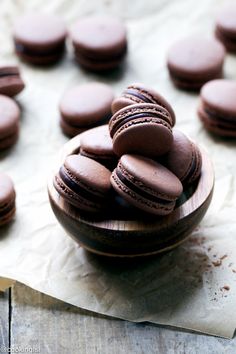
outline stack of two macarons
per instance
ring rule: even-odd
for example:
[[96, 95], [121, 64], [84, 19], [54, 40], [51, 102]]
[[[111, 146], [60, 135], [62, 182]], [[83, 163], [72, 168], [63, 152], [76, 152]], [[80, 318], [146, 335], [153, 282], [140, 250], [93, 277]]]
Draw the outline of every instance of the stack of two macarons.
[[184, 186], [193, 182], [199, 177], [201, 170], [201, 154], [196, 145], [181, 132], [172, 129], [175, 123], [175, 114], [169, 103], [158, 93], [139, 84], [128, 86], [121, 96], [113, 101], [112, 107], [113, 115], [108, 126], [103, 126], [87, 132], [82, 135], [79, 155], [71, 155], [67, 157], [63, 165], [54, 178], [54, 185], [59, 194], [68, 202], [81, 210], [92, 212], [100, 212], [115, 206], [114, 190], [131, 205], [148, 213], [158, 215], [166, 215], [172, 212]]

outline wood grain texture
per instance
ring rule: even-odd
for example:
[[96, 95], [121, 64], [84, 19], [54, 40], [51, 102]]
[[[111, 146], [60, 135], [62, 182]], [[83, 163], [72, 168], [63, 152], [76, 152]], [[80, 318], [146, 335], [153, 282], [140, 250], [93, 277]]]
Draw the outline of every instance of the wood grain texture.
[[[0, 348], [2, 347], [8, 347], [9, 341], [9, 295], [9, 290], [8, 290], [4, 292], [0, 292]], [[1, 349], [0, 349], [0, 353], [1, 353]]]
[[111, 318], [101, 315], [97, 315], [69, 305], [33, 290], [18, 283], [13, 287], [12, 294], [12, 313], [11, 340], [12, 346], [37, 346], [42, 354], [63, 354], [67, 353], [74, 354], [93, 354], [97, 353], [102, 354], [172, 354], [235, 354], [236, 342], [236, 338], [229, 340], [165, 328], [154, 325], [144, 323], [138, 324]]
[[[134, 214], [128, 214], [127, 209], [125, 215], [120, 214], [114, 203], [111, 207], [111, 211], [101, 218], [90, 217], [84, 214], [61, 198], [53, 186], [53, 176], [49, 183], [48, 190], [52, 208], [58, 220], [68, 233], [82, 246], [88, 250], [99, 254], [120, 257], [125, 257], [144, 256], [162, 252], [174, 248], [186, 238], [201, 220], [207, 210], [211, 200], [214, 183], [214, 174], [212, 164], [206, 152], [202, 149], [202, 171], [199, 181], [193, 186], [185, 190], [180, 203], [171, 214], [163, 217], [154, 217]], [[81, 134], [72, 139], [65, 145], [61, 162], [68, 156], [79, 151]]]

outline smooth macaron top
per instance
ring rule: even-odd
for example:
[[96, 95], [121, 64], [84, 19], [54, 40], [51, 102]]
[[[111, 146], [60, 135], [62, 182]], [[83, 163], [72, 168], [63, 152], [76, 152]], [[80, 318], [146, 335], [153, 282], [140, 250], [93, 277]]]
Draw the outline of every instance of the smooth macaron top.
[[112, 140], [109, 133], [108, 125], [103, 125], [105, 126], [98, 127], [88, 131], [81, 136], [81, 146], [80, 148], [84, 151], [89, 154], [93, 154], [99, 157], [100, 156], [114, 156]]
[[236, 5], [232, 3], [229, 5], [222, 7], [216, 19], [216, 27], [225, 34], [234, 38], [236, 37]]
[[236, 81], [223, 79], [213, 80], [207, 83], [202, 87], [200, 95], [201, 97], [201, 101], [204, 106], [204, 108], [209, 110], [213, 113], [215, 113], [222, 116], [222, 118], [226, 117], [236, 119]]
[[126, 45], [126, 31], [125, 27], [122, 22], [115, 18], [102, 16], [103, 17], [94, 16], [79, 19], [72, 28], [71, 33], [71, 37], [74, 45], [82, 50], [90, 52], [91, 51], [96, 51], [96, 53], [107, 54], [107, 52], [112, 52], [115, 56], [115, 54], [120, 52]]
[[69, 123], [83, 126], [93, 124], [102, 119], [108, 118], [111, 113], [111, 104], [113, 100], [114, 96], [111, 88], [107, 85], [102, 83], [95, 82], [91, 82], [86, 84], [76, 86], [65, 93], [60, 102], [59, 107], [61, 114]]
[[15, 191], [13, 183], [10, 177], [4, 173], [0, 173], [0, 208], [2, 208], [7, 204], [15, 199]]
[[50, 14], [31, 13], [27, 13], [21, 17], [17, 20], [14, 27], [13, 34], [15, 41], [16, 42], [25, 46], [35, 48], [42, 49], [48, 46], [55, 45], [60, 42], [64, 40], [67, 34], [66, 28], [62, 20], [58, 17], [54, 15]]
[[180, 75], [182, 78], [186, 76], [187, 79], [190, 75], [196, 78], [204, 76], [204, 78], [209, 77], [213, 75], [221, 72], [225, 56], [225, 50], [222, 44], [218, 41], [214, 39], [208, 39], [201, 37], [193, 36], [180, 40], [173, 44], [168, 53], [167, 63], [170, 71], [174, 72], [176, 76]]
[[150, 103], [157, 104], [163, 107], [169, 112], [171, 116], [173, 121], [173, 126], [175, 122], [175, 114], [171, 105], [167, 102], [165, 98], [155, 90], [151, 88], [149, 88], [144, 85], [140, 83], [135, 83], [130, 85], [122, 92], [121, 96], [115, 99], [112, 104], [112, 112], [114, 113], [122, 108], [126, 107], [125, 106], [137, 103]]
[[84, 184], [86, 189], [90, 188], [94, 194], [105, 194], [109, 192], [111, 187], [110, 181], [110, 177], [111, 173], [109, 170], [99, 163], [89, 158], [79, 155], [71, 155], [66, 158], [63, 166], [72, 178], [78, 179], [79, 183], [83, 185]]
[[177, 199], [182, 192], [183, 188], [181, 183], [177, 177], [170, 171], [165, 167], [154, 160], [137, 155], [123, 155], [121, 158], [118, 166], [121, 170], [124, 175], [127, 175], [129, 180], [132, 180], [132, 183], [136, 185], [142, 190], [145, 190], [151, 194], [159, 193], [158, 195], [162, 194], [164, 199], [169, 200], [173, 200]]
[[9, 97], [2, 95], [0, 95], [0, 138], [8, 137], [11, 133], [15, 133], [18, 127], [20, 114], [20, 110], [18, 106], [15, 102], [14, 100]]

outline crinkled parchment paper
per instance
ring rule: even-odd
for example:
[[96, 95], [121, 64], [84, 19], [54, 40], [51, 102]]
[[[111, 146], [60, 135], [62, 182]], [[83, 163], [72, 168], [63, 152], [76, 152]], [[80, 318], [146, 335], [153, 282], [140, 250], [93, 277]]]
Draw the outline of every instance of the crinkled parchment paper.
[[[236, 296], [236, 157], [235, 153], [236, 143], [213, 138], [204, 131], [196, 115], [198, 96], [176, 90], [169, 80], [165, 64], [166, 51], [173, 40], [191, 33], [199, 33], [210, 37], [213, 32], [214, 15], [217, 9], [215, 0], [199, 0], [184, 0], [175, 1], [159, 0], [137, 0], [132, 2], [125, 0], [101, 0], [97, 1], [75, 0], [28, 1], [0, 0], [0, 22], [1, 62], [13, 62], [17, 60], [12, 52], [11, 27], [15, 18], [26, 10], [32, 9], [58, 13], [63, 16], [69, 27], [79, 15], [108, 12], [122, 17], [127, 23], [129, 34], [129, 52], [125, 68], [118, 73], [103, 77], [84, 72], [75, 65], [70, 52], [59, 65], [49, 69], [34, 68], [20, 63], [27, 89], [17, 99], [22, 108], [21, 131], [19, 142], [9, 151], [0, 155], [1, 169], [11, 175], [15, 182], [17, 193], [17, 214], [14, 223], [0, 230], [0, 276], [17, 280], [33, 288], [72, 304], [93, 311], [133, 321], [145, 321], [185, 328], [221, 336], [232, 337], [236, 326]], [[177, 249], [154, 260], [139, 261], [129, 266], [113, 266], [84, 251], [68, 237], [57, 222], [50, 208], [47, 195], [47, 179], [58, 158], [61, 147], [67, 140], [61, 133], [58, 123], [58, 101], [65, 90], [73, 85], [97, 79], [111, 84], [118, 95], [127, 84], [134, 82], [143, 82], [157, 89], [171, 101], [177, 114], [177, 126], [207, 148], [215, 164], [216, 178], [215, 192], [211, 207], [203, 221], [187, 242]], [[236, 79], [236, 56], [227, 56], [224, 76]], [[218, 1], [217, 6], [221, 5], [222, 1]]]

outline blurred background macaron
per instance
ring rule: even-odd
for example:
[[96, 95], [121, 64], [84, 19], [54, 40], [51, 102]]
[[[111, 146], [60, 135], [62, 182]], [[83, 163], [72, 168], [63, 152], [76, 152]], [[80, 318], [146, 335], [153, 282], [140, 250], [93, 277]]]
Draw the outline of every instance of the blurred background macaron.
[[236, 4], [232, 2], [231, 3], [231, 4], [224, 5], [220, 10], [216, 19], [215, 34], [216, 36], [222, 43], [229, 52], [236, 52]]
[[31, 64], [40, 65], [47, 65], [55, 63], [62, 57], [65, 47], [65, 41], [67, 33], [66, 27], [61, 19], [55, 15], [38, 13], [27, 13], [17, 19], [14, 26], [13, 32], [13, 36], [16, 54], [23, 60]]
[[171, 79], [178, 88], [188, 90], [199, 90], [206, 82], [217, 78], [221, 78], [223, 74], [223, 67], [225, 56], [225, 50], [223, 45], [215, 39], [208, 39], [201, 36], [192, 36], [177, 41], [169, 49], [167, 57], [167, 64]]
[[123, 23], [117, 18], [105, 16], [87, 16], [89, 17], [80, 18], [73, 26], [70, 34], [74, 49], [76, 61], [85, 69], [93, 71], [105, 71], [117, 68], [120, 65], [124, 58], [127, 50], [127, 40], [126, 29]]
[[12, 180], [9, 176], [4, 173], [0, 173], [0, 226], [2, 226], [10, 222], [13, 218], [15, 214], [15, 209], [16, 209], [15, 205], [15, 201], [16, 195], [14, 185]]
[[59, 108], [61, 116], [60, 124], [64, 133], [70, 137], [72, 137], [91, 128], [107, 123], [111, 115], [111, 106], [114, 96], [111, 87], [105, 84], [97, 82], [91, 82], [85, 84], [76, 86], [68, 90], [63, 96], [59, 104]]
[[214, 80], [207, 83], [202, 87], [200, 94], [200, 101], [198, 109], [198, 114], [205, 128], [210, 132], [223, 137], [236, 137], [236, 80], [231, 80], [222, 79], [220, 80]]
[[2, 65], [0, 65], [0, 94], [12, 97], [18, 94], [24, 89], [25, 85], [22, 79], [18, 66]]
[[18, 106], [15, 101], [11, 98], [3, 95], [0, 95], [0, 150], [2, 150], [11, 147], [17, 141], [19, 132], [19, 128], [20, 110]]

